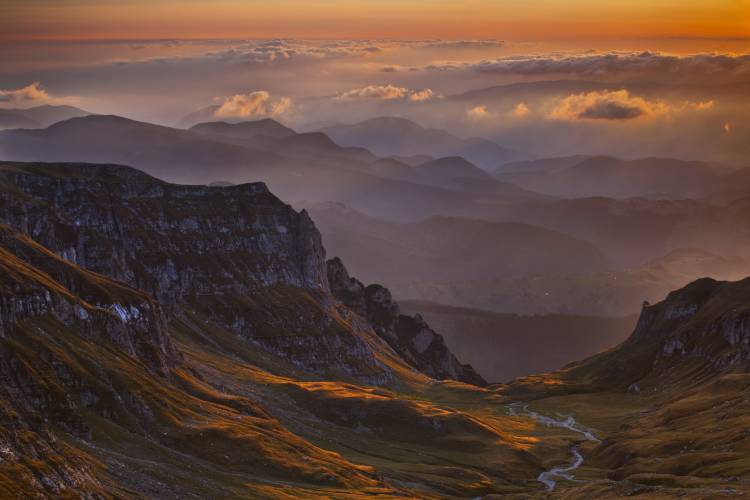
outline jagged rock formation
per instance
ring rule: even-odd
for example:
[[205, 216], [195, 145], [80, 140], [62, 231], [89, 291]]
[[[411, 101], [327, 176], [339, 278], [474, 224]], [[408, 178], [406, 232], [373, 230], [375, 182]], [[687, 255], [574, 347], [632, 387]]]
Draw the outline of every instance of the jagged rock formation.
[[281, 285], [327, 290], [323, 248], [320, 236], [306, 212], [298, 213], [272, 195], [262, 182], [223, 188], [175, 185], [162, 182], [134, 169], [118, 166], [59, 165], [16, 168], [6, 165], [0, 172], [0, 182], [4, 188], [0, 194], [0, 219], [76, 264], [126, 282], [151, 293], [164, 305], [172, 305], [192, 293], [205, 294], [230, 290], [244, 292], [258, 286]]
[[[127, 497], [132, 495], [130, 477], [142, 473], [121, 464], [129, 452], [137, 455], [158, 442], [160, 458], [173, 449], [190, 464], [194, 456], [240, 472], [286, 475], [291, 478], [350, 486], [374, 484], [366, 468], [358, 468], [290, 433], [253, 400], [216, 392], [191, 373], [168, 332], [167, 318], [158, 303], [144, 292], [83, 269], [63, 259], [22, 234], [0, 224], [0, 422], [0, 494], [3, 498], [66, 497], [106, 498], [120, 489], [111, 484], [112, 474], [127, 473], [119, 479]], [[103, 475], [101, 457], [109, 458], [109, 473]], [[108, 453], [126, 443], [114, 461]], [[145, 492], [156, 486], [140, 484], [136, 487]], [[100, 446], [89, 449], [90, 442], [99, 440]], [[163, 492], [174, 497], [175, 490]]]
[[486, 381], [469, 365], [461, 364], [447, 347], [442, 336], [433, 331], [420, 315], [410, 316], [400, 314], [398, 303], [393, 300], [389, 290], [375, 283], [366, 287], [359, 281], [350, 277], [342, 261], [338, 257], [327, 261], [328, 277], [332, 294], [350, 308], [367, 319], [378, 335], [382, 338], [403, 358], [411, 365], [420, 371], [436, 379], [453, 379], [477, 385], [486, 385]]
[[[149, 293], [173, 315], [181, 315], [188, 308], [306, 371], [322, 375], [338, 372], [365, 383], [384, 385], [393, 380], [391, 371], [378, 360], [373, 349], [362, 336], [331, 320], [325, 298], [330, 291], [321, 236], [305, 211], [298, 213], [271, 194], [263, 183], [223, 187], [170, 185], [129, 167], [76, 164], [35, 165], [10, 163], [0, 166], [0, 221], [25, 233], [70, 262], [121, 281]], [[389, 327], [374, 326], [392, 347], [402, 344], [396, 351], [417, 369], [430, 376], [481, 382], [455, 360], [440, 338], [423, 325], [404, 319], [389, 337]]]
[[110, 342], [126, 353], [141, 360], [151, 369], [163, 375], [175, 366], [178, 355], [166, 331], [166, 317], [160, 305], [145, 293], [82, 269], [59, 257], [26, 236], [16, 232], [4, 225], [0, 225], [0, 268], [3, 272], [0, 284], [0, 337], [11, 331], [19, 322], [48, 314], [66, 327], [79, 331], [86, 338], [98, 338]]
[[318, 375], [341, 373], [365, 383], [384, 384], [393, 379], [389, 369], [377, 360], [372, 348], [356, 333], [331, 320], [324, 299], [329, 290], [321, 236], [305, 211], [298, 213], [271, 194], [262, 182], [228, 187], [183, 186], [164, 183], [130, 167], [75, 164], [10, 164], [0, 167], [0, 221], [16, 228], [72, 263], [116, 279], [153, 295], [173, 317], [191, 309], [258, 346], [284, 357], [295, 366]]
[[665, 393], [678, 392], [711, 382], [729, 373], [750, 373], [750, 278], [735, 282], [719, 281], [705, 277], [668, 294], [665, 299], [655, 304], [644, 302], [641, 313], [633, 333], [620, 345], [581, 361], [572, 363], [543, 377], [531, 377], [519, 379], [510, 384], [505, 392], [519, 398], [575, 392], [620, 391], [634, 393]]

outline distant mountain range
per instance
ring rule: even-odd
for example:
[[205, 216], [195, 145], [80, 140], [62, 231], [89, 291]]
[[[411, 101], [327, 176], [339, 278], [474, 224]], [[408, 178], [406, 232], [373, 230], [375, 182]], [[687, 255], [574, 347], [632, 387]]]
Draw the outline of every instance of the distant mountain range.
[[[329, 248], [347, 261], [354, 272], [369, 280], [381, 280], [389, 284], [398, 297], [507, 313], [534, 314], [565, 314], [621, 317], [637, 313], [643, 300], [653, 300], [702, 276], [714, 276], [720, 279], [739, 279], [750, 272], [750, 260], [736, 255], [722, 256], [695, 248], [680, 247], [636, 265], [624, 267], [609, 260], [608, 255], [595, 245], [559, 232], [528, 224], [490, 222], [461, 218], [433, 217], [417, 223], [399, 224], [370, 217], [340, 204], [327, 203], [308, 206], [310, 213], [323, 234]], [[732, 223], [726, 221], [717, 231], [726, 232]], [[647, 212], [643, 219], [643, 224], [657, 214]], [[646, 243], [633, 242], [643, 248], [649, 247]]]
[[505, 163], [526, 157], [526, 155], [503, 147], [489, 140], [475, 137], [467, 138], [460, 138], [443, 130], [427, 128], [405, 118], [389, 117], [380, 117], [349, 125], [337, 125], [324, 128], [323, 131], [339, 144], [347, 146], [362, 146], [381, 156], [402, 156], [425, 155], [436, 157], [459, 156], [485, 169], [493, 169]]
[[45, 128], [57, 122], [72, 118], [90, 115], [91, 113], [75, 107], [66, 105], [43, 105], [34, 107], [21, 109], [5, 108], [0, 110], [0, 129], [29, 128]]
[[405, 163], [395, 158], [379, 159], [362, 147], [341, 147], [322, 133], [291, 134], [291, 130], [271, 121], [240, 124], [211, 123], [200, 125], [189, 131], [145, 123], [114, 116], [95, 115], [59, 122], [43, 130], [9, 130], [0, 132], [0, 144], [4, 158], [25, 161], [79, 161], [133, 165], [163, 179], [175, 182], [193, 183], [265, 181], [288, 201], [340, 201], [381, 216], [417, 219], [437, 213], [461, 215], [491, 213], [494, 205], [515, 201], [542, 199], [546, 197], [494, 179], [464, 159], [452, 158]]
[[434, 216], [417, 223], [399, 224], [371, 218], [339, 204], [330, 203], [307, 207], [322, 233], [330, 250], [344, 259], [356, 274], [368, 280], [379, 280], [402, 292], [417, 283], [431, 284], [438, 280], [442, 283], [468, 283], [506, 279], [516, 279], [532, 274], [557, 273], [561, 268], [572, 274], [589, 274], [609, 268], [607, 259], [595, 246], [558, 232], [526, 224]]
[[620, 317], [637, 313], [644, 300], [658, 300], [671, 290], [681, 287], [700, 277], [711, 276], [721, 279], [740, 279], [750, 274], [750, 262], [747, 258], [717, 256], [697, 249], [678, 249], [644, 264], [624, 269], [614, 268], [610, 270], [590, 273], [572, 268], [561, 267], [551, 272], [533, 272], [520, 278], [506, 277], [493, 279], [491, 275], [471, 281], [451, 280], [438, 274], [431, 275], [432, 280], [414, 281], [407, 286], [393, 286], [401, 298], [428, 300], [458, 306], [480, 308], [499, 312], [530, 315], [541, 314], [560, 314]]
[[[168, 181], [201, 184], [262, 181], [291, 204], [311, 209], [332, 248], [344, 258], [354, 273], [369, 282], [381, 282], [391, 287], [397, 297], [508, 312], [626, 316], [636, 310], [642, 299], [655, 297], [706, 274], [733, 279], [744, 273], [745, 263], [733, 259], [750, 251], [750, 235], [743, 222], [750, 212], [750, 201], [743, 193], [743, 171], [731, 172], [710, 164], [669, 159], [618, 160], [613, 158], [581, 156], [509, 163], [502, 166], [500, 180], [462, 157], [380, 157], [360, 146], [342, 147], [324, 133], [299, 133], [271, 119], [239, 123], [209, 122], [183, 130], [114, 117], [94, 115], [66, 120], [41, 130], [8, 130], [0, 132], [0, 150], [6, 159], [41, 161], [54, 159], [134, 165]], [[667, 270], [652, 272], [651, 262], [679, 249], [694, 249], [707, 255], [706, 265], [687, 272]], [[694, 196], [690, 199], [605, 198], [601, 197], [561, 199], [520, 187], [514, 182], [575, 197], [576, 192], [606, 191], [611, 195], [648, 194], [665, 198]]]

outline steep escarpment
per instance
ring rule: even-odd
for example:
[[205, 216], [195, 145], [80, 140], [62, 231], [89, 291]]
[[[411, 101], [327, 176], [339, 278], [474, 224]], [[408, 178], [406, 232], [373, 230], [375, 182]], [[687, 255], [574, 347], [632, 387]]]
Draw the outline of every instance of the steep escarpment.
[[661, 302], [654, 304], [645, 303], [637, 325], [631, 336], [619, 346], [551, 373], [526, 377], [499, 388], [498, 392], [515, 399], [522, 399], [539, 408], [555, 409], [568, 408], [579, 421], [594, 424], [601, 442], [584, 449], [584, 467], [601, 470], [608, 477], [607, 494], [568, 490], [571, 496], [614, 496], [611, 484], [625, 492], [631, 489], [661, 497], [715, 498], [727, 494], [746, 497], [750, 470], [750, 398], [750, 278], [735, 282], [726, 282], [703, 278], [671, 293]]
[[71, 263], [123, 282], [153, 296], [171, 318], [191, 313], [231, 331], [252, 344], [281, 357], [301, 369], [318, 376], [344, 376], [363, 383], [383, 385], [393, 381], [394, 375], [377, 351], [402, 342], [396, 352], [414, 368], [432, 377], [479, 382], [465, 371], [445, 347], [442, 339], [419, 321], [406, 318], [394, 325], [372, 325], [382, 331], [380, 345], [371, 341], [378, 338], [370, 325], [350, 322], [331, 299], [322, 238], [305, 210], [299, 213], [270, 193], [263, 183], [223, 187], [187, 186], [165, 183], [129, 167], [80, 164], [31, 164], [5, 163], [0, 166], [0, 221], [22, 232]]
[[324, 249], [318, 232], [305, 212], [298, 213], [271, 194], [262, 183], [221, 188], [170, 185], [128, 167], [60, 164], [51, 165], [4, 164], [0, 170], [0, 220], [19, 230], [72, 263], [126, 283], [153, 296], [173, 316], [195, 311], [264, 349], [283, 356], [299, 367], [320, 375], [339, 373], [367, 383], [386, 383], [392, 378], [389, 369], [377, 360], [372, 348], [353, 329], [332, 320], [326, 299], [328, 291]]
[[129, 167], [70, 164], [6, 164], [0, 168], [0, 219], [71, 261], [89, 269], [132, 284], [151, 293], [162, 303], [172, 305], [192, 293], [202, 294], [232, 290], [243, 292], [255, 287], [282, 284], [321, 290], [327, 290], [324, 251], [319, 234], [305, 212], [298, 213], [271, 194], [263, 183], [226, 187], [186, 186], [168, 184]]
[[411, 365], [420, 371], [436, 379], [453, 379], [477, 385], [486, 385], [486, 381], [469, 365], [461, 364], [447, 347], [443, 338], [433, 330], [429, 326], [419, 314], [409, 316], [401, 314], [398, 303], [394, 301], [388, 289], [376, 284], [365, 286], [359, 281], [349, 276], [347, 269], [338, 257], [327, 261], [329, 283], [333, 294], [346, 305], [369, 321], [377, 334], [382, 338], [403, 358]]
[[[76, 266], [8, 227], [0, 225], [0, 417], [3, 423], [0, 433], [0, 495], [4, 497], [129, 496], [135, 492], [182, 497], [178, 489], [165, 490], [134, 465], [147, 458], [151, 468], [164, 470], [176, 457], [189, 467], [209, 463], [237, 474], [263, 475], [345, 487], [365, 487], [377, 484], [368, 468], [356, 466], [291, 433], [254, 400], [217, 391], [195, 376], [174, 345], [167, 320], [160, 307], [148, 294]], [[126, 467], [122, 461], [134, 461]]]
[[2, 272], [0, 303], [0, 336], [4, 336], [21, 322], [43, 316], [48, 316], [92, 339], [98, 338], [110, 342], [126, 353], [141, 360], [153, 371], [164, 374], [175, 365], [178, 355], [166, 331], [166, 317], [160, 305], [145, 293], [78, 267], [59, 257], [26, 236], [11, 230], [8, 226], [0, 225], [0, 268]]
[[663, 301], [653, 305], [645, 304], [638, 324], [632, 336], [618, 348], [570, 368], [568, 376], [583, 380], [596, 387], [627, 394], [628, 398], [645, 406], [640, 412], [634, 412], [592, 452], [592, 460], [611, 471], [610, 478], [617, 480], [625, 479], [653, 485], [694, 486], [724, 481], [727, 492], [744, 484], [743, 479], [750, 475], [750, 437], [748, 433], [750, 402], [747, 397], [750, 387], [750, 279], [734, 282], [721, 282], [706, 278], [673, 292]]
[[413, 318], [398, 318], [394, 331], [383, 329], [388, 320], [375, 312], [397, 307], [370, 288], [361, 298], [371, 317], [353, 302], [332, 294], [320, 238], [311, 222], [256, 185], [219, 189], [169, 185], [128, 168], [112, 166], [2, 164], [0, 172], [0, 400], [0, 497], [273, 497], [332, 498], [350, 494], [442, 498], [446, 495], [473, 496], [533, 489], [541, 466], [529, 451], [535, 440], [506, 417], [463, 409], [485, 399], [488, 391], [465, 384], [437, 383], [419, 372], [467, 378], [470, 368], [461, 366], [433, 332]]

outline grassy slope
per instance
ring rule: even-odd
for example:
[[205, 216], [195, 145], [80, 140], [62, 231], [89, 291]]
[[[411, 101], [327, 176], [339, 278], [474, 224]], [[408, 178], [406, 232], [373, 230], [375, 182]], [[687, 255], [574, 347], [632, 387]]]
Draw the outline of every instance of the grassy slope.
[[[456, 383], [437, 384], [410, 369], [386, 348], [377, 350], [379, 361], [395, 372], [398, 382], [388, 389], [359, 386], [341, 378], [322, 381], [218, 327], [198, 310], [186, 309], [167, 326], [180, 354], [172, 371], [160, 376], [143, 360], [122, 351], [95, 327], [83, 331], [79, 323], [51, 312], [34, 314], [7, 327], [0, 341], [5, 381], [0, 396], [4, 419], [16, 422], [2, 430], [4, 460], [0, 464], [0, 492], [13, 497], [23, 491], [50, 492], [50, 482], [57, 484], [56, 496], [101, 492], [123, 496], [169, 496], [340, 497], [414, 495], [422, 498], [533, 491], [541, 486], [533, 480], [546, 463], [535, 450], [540, 430], [530, 422], [507, 418], [502, 407], [486, 401], [488, 391]], [[151, 300], [140, 292], [76, 267], [30, 241], [14, 238], [3, 246], [1, 280], [8, 292], [46, 292], [94, 311], [112, 301]], [[15, 255], [42, 255], [52, 274], [65, 277], [64, 284]], [[327, 311], [340, 328], [355, 328], [354, 318]], [[92, 306], [66, 286], [71, 284], [97, 300]], [[381, 342], [373, 336], [366, 342]]]

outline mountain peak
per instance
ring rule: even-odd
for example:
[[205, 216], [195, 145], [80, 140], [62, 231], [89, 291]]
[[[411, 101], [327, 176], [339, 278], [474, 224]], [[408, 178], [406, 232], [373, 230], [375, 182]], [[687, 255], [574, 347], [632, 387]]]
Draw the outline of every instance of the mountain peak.
[[469, 365], [461, 364], [447, 347], [442, 336], [436, 333], [419, 315], [409, 316], [401, 314], [399, 306], [388, 289], [378, 284], [364, 285], [358, 280], [349, 276], [347, 269], [339, 258], [335, 257], [327, 262], [328, 277], [333, 295], [354, 311], [369, 321], [375, 332], [396, 352], [412, 366], [419, 371], [439, 380], [450, 379], [481, 386], [487, 385], [486, 381]]
[[257, 135], [261, 135], [274, 138], [283, 138], [295, 135], [295, 131], [275, 120], [270, 118], [264, 118], [259, 120], [230, 123], [222, 121], [200, 123], [193, 126], [188, 130], [195, 132], [210, 135], [221, 135], [241, 139], [246, 139]]
[[461, 138], [445, 130], [425, 127], [406, 118], [387, 116], [369, 119], [352, 125], [339, 125], [323, 129], [336, 143], [346, 146], [358, 146], [366, 148], [381, 156], [401, 156], [405, 157], [416, 156], [446, 157], [457, 156], [462, 157], [484, 168], [495, 168], [500, 165], [519, 158], [519, 154], [503, 147], [490, 140], [477, 137]]

